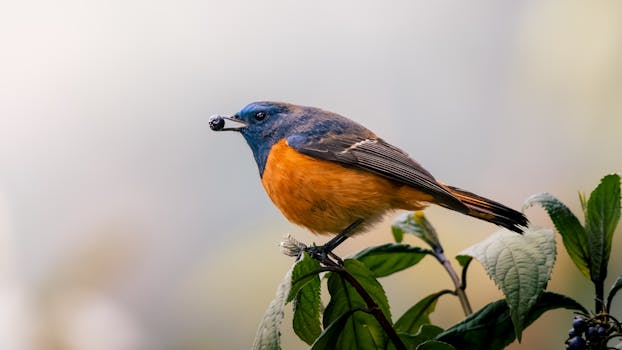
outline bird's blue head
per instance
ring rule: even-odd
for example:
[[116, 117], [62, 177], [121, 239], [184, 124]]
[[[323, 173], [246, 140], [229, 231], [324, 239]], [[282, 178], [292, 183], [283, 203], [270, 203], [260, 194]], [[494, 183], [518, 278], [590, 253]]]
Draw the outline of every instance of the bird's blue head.
[[[296, 105], [278, 102], [252, 102], [231, 117], [217, 115], [210, 118], [210, 128], [215, 131], [226, 130], [239, 131], [246, 140], [252, 151], [261, 175], [262, 175], [272, 146], [283, 139], [288, 138], [290, 146], [294, 147], [301, 142], [313, 142], [324, 138], [328, 138], [347, 133], [354, 135], [363, 139], [375, 137], [373, 133], [362, 126], [340, 115], [317, 108]], [[228, 126], [227, 121], [236, 125]]]
[[[294, 130], [305, 122], [310, 115], [304, 111], [308, 108], [279, 102], [270, 102], [265, 101], [250, 103], [232, 117], [214, 116], [210, 121], [210, 125], [213, 130], [230, 130], [239, 131], [243, 136], [252, 150], [255, 159], [259, 168], [260, 174], [263, 174], [268, 155], [272, 146], [287, 136]], [[229, 127], [225, 127], [224, 119], [234, 122], [235, 126]]]

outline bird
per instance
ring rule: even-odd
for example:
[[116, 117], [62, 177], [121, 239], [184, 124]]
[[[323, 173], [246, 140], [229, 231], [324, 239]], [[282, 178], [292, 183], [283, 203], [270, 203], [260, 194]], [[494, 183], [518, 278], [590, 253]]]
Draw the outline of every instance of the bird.
[[367, 230], [390, 212], [396, 210], [421, 210], [433, 204], [492, 223], [521, 234], [529, 222], [523, 214], [500, 203], [436, 180], [428, 171], [401, 149], [390, 144], [362, 125], [341, 115], [318, 108], [279, 102], [261, 101], [250, 103], [232, 116], [214, 115], [209, 120], [210, 128], [215, 131], [236, 131], [242, 135], [252, 151], [263, 187], [274, 204], [290, 222], [304, 227], [316, 234], [332, 234], [337, 235], [323, 246], [328, 253], [347, 238]]

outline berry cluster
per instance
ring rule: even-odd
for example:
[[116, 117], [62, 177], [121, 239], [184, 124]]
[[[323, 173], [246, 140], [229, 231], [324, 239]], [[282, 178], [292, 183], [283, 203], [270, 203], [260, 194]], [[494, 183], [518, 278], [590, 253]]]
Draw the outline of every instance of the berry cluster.
[[597, 319], [591, 318], [587, 318], [583, 316], [575, 316], [572, 326], [568, 333], [568, 339], [566, 342], [566, 350], [596, 349], [605, 342], [608, 334], [607, 324]]

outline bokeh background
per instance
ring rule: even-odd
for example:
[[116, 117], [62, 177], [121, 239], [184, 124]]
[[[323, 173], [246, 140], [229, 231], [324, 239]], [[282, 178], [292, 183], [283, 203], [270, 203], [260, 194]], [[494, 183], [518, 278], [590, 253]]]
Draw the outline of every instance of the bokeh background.
[[[529, 195], [548, 190], [579, 212], [578, 190], [590, 191], [604, 174], [622, 169], [622, 3], [618, 1], [295, 1], [139, 0], [131, 1], [25, 0], [2, 2], [0, 12], [0, 349], [77, 349], [94, 350], [245, 349], [251, 346], [256, 327], [292, 259], [279, 254], [278, 243], [287, 232], [306, 242], [324, 242], [287, 222], [264, 194], [251, 153], [239, 134], [210, 132], [207, 118], [214, 113], [233, 113], [253, 100], [277, 100], [321, 107], [351, 117], [411, 154], [439, 179], [520, 208]], [[414, 269], [383, 280], [396, 317], [420, 298], [451, 283], [432, 259]], [[426, 212], [443, 237], [449, 257], [496, 231], [494, 226], [433, 207]], [[560, 349], [571, 321], [570, 312], [554, 310], [535, 323], [512, 349]], [[575, 270], [566, 253], [560, 250], [549, 289], [567, 294], [592, 307], [590, 284]], [[502, 296], [476, 263], [470, 271], [468, 292], [475, 309]], [[339, 253], [345, 256], [369, 245], [390, 241], [390, 216], [373, 231], [344, 244]], [[447, 297], [440, 302], [432, 321], [447, 327], [463, 318], [458, 302]], [[619, 229], [614, 244], [609, 281], [622, 273], [622, 234]], [[284, 349], [304, 349], [286, 323], [284, 327]], [[552, 226], [539, 207], [526, 212], [534, 224]], [[621, 299], [614, 311], [622, 316]]]

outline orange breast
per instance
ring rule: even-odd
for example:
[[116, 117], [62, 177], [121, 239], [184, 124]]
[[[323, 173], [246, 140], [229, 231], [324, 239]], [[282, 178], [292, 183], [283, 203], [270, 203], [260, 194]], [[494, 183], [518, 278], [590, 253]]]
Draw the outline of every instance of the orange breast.
[[273, 146], [267, 160], [262, 179], [262, 184], [272, 201], [291, 222], [306, 227], [315, 233], [319, 234], [340, 232], [356, 220], [363, 218], [364, 222], [359, 231], [378, 220], [389, 210], [396, 208], [415, 210], [423, 208], [430, 197], [410, 187], [402, 185], [367, 171], [346, 167], [334, 162], [321, 160], [304, 155], [287, 145], [284, 139]]

